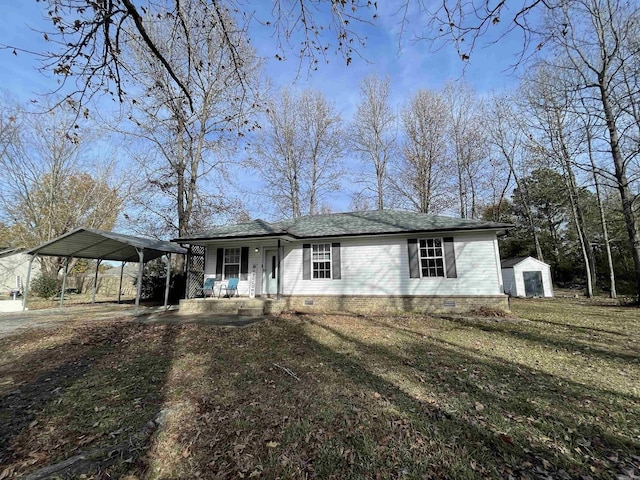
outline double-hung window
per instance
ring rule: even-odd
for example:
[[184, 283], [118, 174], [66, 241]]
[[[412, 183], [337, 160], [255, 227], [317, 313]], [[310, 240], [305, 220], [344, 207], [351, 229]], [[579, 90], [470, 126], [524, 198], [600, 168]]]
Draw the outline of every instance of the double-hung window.
[[445, 277], [445, 265], [443, 247], [443, 243], [441, 238], [429, 238], [425, 239], [420, 239], [419, 244], [420, 264], [422, 277]]
[[239, 278], [240, 274], [240, 270], [241, 248], [224, 248], [224, 257], [223, 272], [225, 280], [232, 278]]
[[331, 278], [331, 246], [330, 242], [325, 244], [312, 244], [312, 274], [314, 279], [323, 278]]

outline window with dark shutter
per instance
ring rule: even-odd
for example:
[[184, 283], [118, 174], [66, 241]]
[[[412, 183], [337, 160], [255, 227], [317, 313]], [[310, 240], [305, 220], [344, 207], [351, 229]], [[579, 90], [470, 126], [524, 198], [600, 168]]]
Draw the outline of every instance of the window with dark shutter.
[[444, 260], [443, 247], [441, 238], [428, 238], [426, 239], [420, 239], [419, 243], [420, 265], [422, 277], [445, 277]]
[[452, 278], [456, 278], [457, 274], [454, 243], [452, 237], [447, 237], [443, 238], [407, 239], [408, 251], [410, 278], [441, 277]]

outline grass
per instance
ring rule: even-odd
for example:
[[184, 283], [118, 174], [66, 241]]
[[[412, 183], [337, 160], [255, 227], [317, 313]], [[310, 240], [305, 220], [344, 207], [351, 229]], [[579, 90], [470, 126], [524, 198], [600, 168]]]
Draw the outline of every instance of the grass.
[[581, 478], [628, 478], [640, 473], [640, 310], [574, 299], [551, 300], [514, 300], [512, 318], [396, 316], [368, 317], [344, 315], [289, 315], [237, 330], [200, 325], [140, 325], [124, 319], [26, 332], [0, 341], [0, 424], [9, 426], [0, 432], [0, 478], [20, 476], [83, 451], [104, 451], [127, 442], [154, 419], [159, 425], [151, 436], [116, 459], [93, 465], [83, 478]]

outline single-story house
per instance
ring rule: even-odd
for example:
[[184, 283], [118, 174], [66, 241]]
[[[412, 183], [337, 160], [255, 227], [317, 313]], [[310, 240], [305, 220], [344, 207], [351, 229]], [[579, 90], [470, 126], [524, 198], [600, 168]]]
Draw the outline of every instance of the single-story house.
[[[26, 253], [26, 249], [20, 248], [7, 248], [0, 251], [0, 289], [5, 293], [15, 289], [22, 290], [27, 276], [27, 272], [30, 256]], [[39, 274], [40, 268], [39, 264], [34, 264], [32, 268], [32, 279]]]
[[482, 305], [507, 308], [501, 272], [497, 236], [510, 228], [509, 224], [454, 218], [398, 210], [383, 210], [306, 216], [274, 223], [258, 220], [238, 224], [217, 227], [203, 233], [174, 239], [178, 244], [205, 246], [204, 277], [216, 278], [216, 287], [235, 277], [239, 278], [238, 292], [240, 296], [254, 296], [274, 298], [285, 302], [285, 308], [302, 311], [356, 311], [360, 312], [413, 310], [422, 311], [467, 309]]
[[505, 293], [511, 296], [524, 297], [553, 297], [553, 288], [550, 267], [548, 264], [529, 256], [530, 257], [520, 257], [503, 260], [501, 264]]

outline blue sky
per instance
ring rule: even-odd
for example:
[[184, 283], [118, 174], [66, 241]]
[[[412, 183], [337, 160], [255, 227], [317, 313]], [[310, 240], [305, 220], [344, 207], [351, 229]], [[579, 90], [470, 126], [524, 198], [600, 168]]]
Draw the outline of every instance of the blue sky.
[[[441, 88], [448, 80], [465, 78], [481, 95], [513, 86], [517, 79], [508, 72], [521, 44], [517, 34], [492, 46], [478, 45], [465, 69], [454, 48], [449, 45], [434, 53], [427, 42], [414, 42], [414, 35], [424, 23], [414, 12], [410, 12], [404, 35], [400, 43], [398, 35], [400, 18], [393, 15], [393, 6], [382, 7], [377, 27], [362, 25], [357, 27], [362, 35], [368, 38], [366, 47], [361, 50], [364, 60], [356, 56], [348, 67], [342, 58], [328, 54], [329, 63], [320, 65], [319, 70], [308, 74], [307, 70], [299, 71], [297, 58], [290, 52], [286, 61], [275, 61], [273, 41], [264, 29], [256, 27], [252, 30], [252, 40], [259, 54], [265, 56], [265, 68], [275, 87], [292, 85], [296, 88], [312, 87], [320, 90], [334, 102], [345, 120], [349, 121], [358, 101], [359, 84], [364, 77], [372, 73], [390, 77], [393, 102], [400, 106], [418, 88]], [[51, 48], [37, 29], [47, 30], [51, 25], [42, 17], [46, 14], [44, 2], [39, 3], [34, 0], [0, 0], [0, 11], [3, 17], [3, 26], [0, 32], [0, 44], [6, 44], [37, 52]], [[11, 50], [0, 50], [0, 88], [24, 103], [37, 98], [42, 94], [57, 87], [56, 78], [50, 74], [43, 74], [37, 70], [40, 64], [36, 56], [19, 52], [16, 57]], [[344, 194], [333, 201], [335, 211], [348, 208], [349, 198]], [[255, 2], [262, 9], [271, 2]]]

